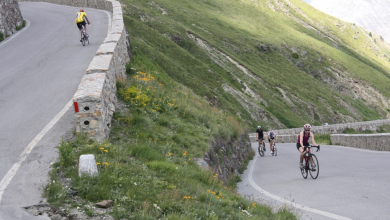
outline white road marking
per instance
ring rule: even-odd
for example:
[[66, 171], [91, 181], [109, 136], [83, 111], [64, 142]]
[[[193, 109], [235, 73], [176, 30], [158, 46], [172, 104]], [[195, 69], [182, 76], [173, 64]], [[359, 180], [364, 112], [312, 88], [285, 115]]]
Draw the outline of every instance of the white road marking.
[[[19, 157], [19, 159], [17, 163], [15, 163], [3, 178], [0, 183], [0, 207], [1, 205], [2, 197], [6, 188], [9, 184], [15, 175], [22, 164], [26, 159], [28, 155], [29, 155], [36, 145], [46, 134], [71, 107], [72, 107], [73, 103], [73, 97], [66, 105], [43, 129], [28, 145]], [[16, 37], [19, 33], [23, 31], [29, 27], [30, 23], [27, 19], [26, 21], [26, 25], [22, 30], [17, 33], [13, 35], [5, 41], [1, 42], [0, 45], [1, 46], [9, 42], [12, 38]], [[102, 10], [98, 10], [106, 13], [109, 21], [107, 35], [110, 33], [111, 27], [111, 18], [110, 14], [106, 11]]]
[[250, 169], [248, 180], [249, 178], [249, 183], [259, 192], [269, 197], [282, 203], [290, 205], [291, 207], [295, 207], [295, 208], [311, 212], [317, 214], [325, 216], [331, 218], [339, 220], [351, 220], [351, 219], [341, 216], [331, 213], [319, 210], [305, 206], [295, 203], [277, 196], [270, 193], [266, 191], [256, 184], [253, 179], [252, 176], [254, 168], [254, 164], [256, 163], [257, 157], [256, 155]]
[[0, 47], [6, 44], [12, 40], [10, 39], [12, 39], [28, 28], [30, 25], [30, 23], [27, 19], [26, 21], [25, 19], [26, 23], [25, 27], [24, 27], [16, 33], [12, 35], [8, 38], [4, 39], [4, 41], [0, 42]]
[[0, 183], [0, 206], [3, 194], [6, 188], [9, 184], [15, 175], [22, 164], [37, 144], [46, 134], [71, 107], [73, 103], [73, 97], [60, 112], [46, 125], [43, 129], [28, 145], [24, 150], [20, 156], [18, 162], [16, 162], [3, 178]]

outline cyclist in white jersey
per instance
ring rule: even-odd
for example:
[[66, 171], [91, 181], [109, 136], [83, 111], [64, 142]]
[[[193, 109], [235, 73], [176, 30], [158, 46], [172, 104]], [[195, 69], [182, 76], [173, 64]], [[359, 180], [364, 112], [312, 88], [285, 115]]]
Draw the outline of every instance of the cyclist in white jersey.
[[275, 153], [274, 152], [274, 150], [272, 144], [271, 145], [272, 141], [270, 140], [275, 140], [276, 143], [277, 139], [277, 136], [275, 132], [271, 129], [268, 133], [268, 142], [269, 140], [271, 154]]

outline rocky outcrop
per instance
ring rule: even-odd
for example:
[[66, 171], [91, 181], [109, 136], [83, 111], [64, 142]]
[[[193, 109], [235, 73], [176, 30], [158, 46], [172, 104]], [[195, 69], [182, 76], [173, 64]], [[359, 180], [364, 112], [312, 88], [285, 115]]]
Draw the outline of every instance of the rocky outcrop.
[[243, 134], [236, 140], [226, 140], [222, 138], [216, 139], [211, 143], [210, 150], [205, 154], [203, 159], [206, 161], [211, 168], [213, 172], [218, 178], [226, 183], [234, 178], [244, 171], [248, 161], [253, 157], [254, 153], [251, 147], [251, 143], [248, 134]]
[[3, 36], [7, 36], [12, 35], [15, 31], [16, 33], [16, 28], [22, 25], [23, 23], [23, 18], [17, 1], [15, 0], [1, 0], [0, 3], [0, 32]]

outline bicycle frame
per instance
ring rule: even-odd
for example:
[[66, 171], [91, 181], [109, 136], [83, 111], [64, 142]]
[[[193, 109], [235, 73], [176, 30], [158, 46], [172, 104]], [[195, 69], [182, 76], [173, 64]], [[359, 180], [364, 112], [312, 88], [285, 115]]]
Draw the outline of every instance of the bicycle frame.
[[311, 153], [311, 148], [313, 147], [317, 147], [317, 151], [319, 151], [320, 147], [321, 146], [315, 146], [311, 145], [307, 147], [306, 148], [304, 158], [304, 164], [305, 162], [303, 169], [301, 169], [302, 176], [306, 179], [309, 172], [312, 178], [315, 179], [318, 177], [319, 171], [319, 165], [317, 157], [316, 158], [315, 154]]

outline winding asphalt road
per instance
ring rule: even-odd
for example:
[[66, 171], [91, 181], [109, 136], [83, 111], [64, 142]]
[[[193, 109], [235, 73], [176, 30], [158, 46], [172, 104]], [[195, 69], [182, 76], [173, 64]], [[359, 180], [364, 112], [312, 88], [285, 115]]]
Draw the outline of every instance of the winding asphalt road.
[[390, 218], [390, 210], [389, 206], [390, 196], [390, 152], [379, 152], [346, 147], [324, 145], [319, 152], [314, 152], [319, 160], [320, 170], [318, 179], [311, 179], [310, 174], [306, 180], [301, 175], [299, 168], [299, 155], [295, 144], [278, 143], [278, 156], [272, 157], [268, 148], [264, 157], [260, 157], [257, 152], [257, 143], [252, 143], [252, 148], [256, 150], [255, 158], [249, 163], [248, 168], [242, 176], [243, 181], [238, 184], [240, 194], [254, 201], [265, 203], [276, 210], [283, 206], [293, 211], [301, 219], [344, 219], [365, 220], [369, 219], [386, 220]]
[[56, 160], [58, 154], [55, 147], [61, 142], [61, 138], [71, 138], [74, 125], [73, 105], [71, 101], [80, 81], [97, 50], [107, 35], [109, 20], [109, 12], [92, 9], [85, 9], [91, 24], [88, 28], [90, 37], [90, 44], [83, 47], [79, 41], [78, 30], [74, 22], [75, 15], [79, 8], [43, 3], [19, 2], [23, 17], [27, 22], [26, 27], [0, 43], [0, 159], [0, 219], [32, 219], [19, 213], [20, 207], [24, 207], [37, 204], [42, 200], [41, 196], [43, 188], [47, 182], [50, 164]]

